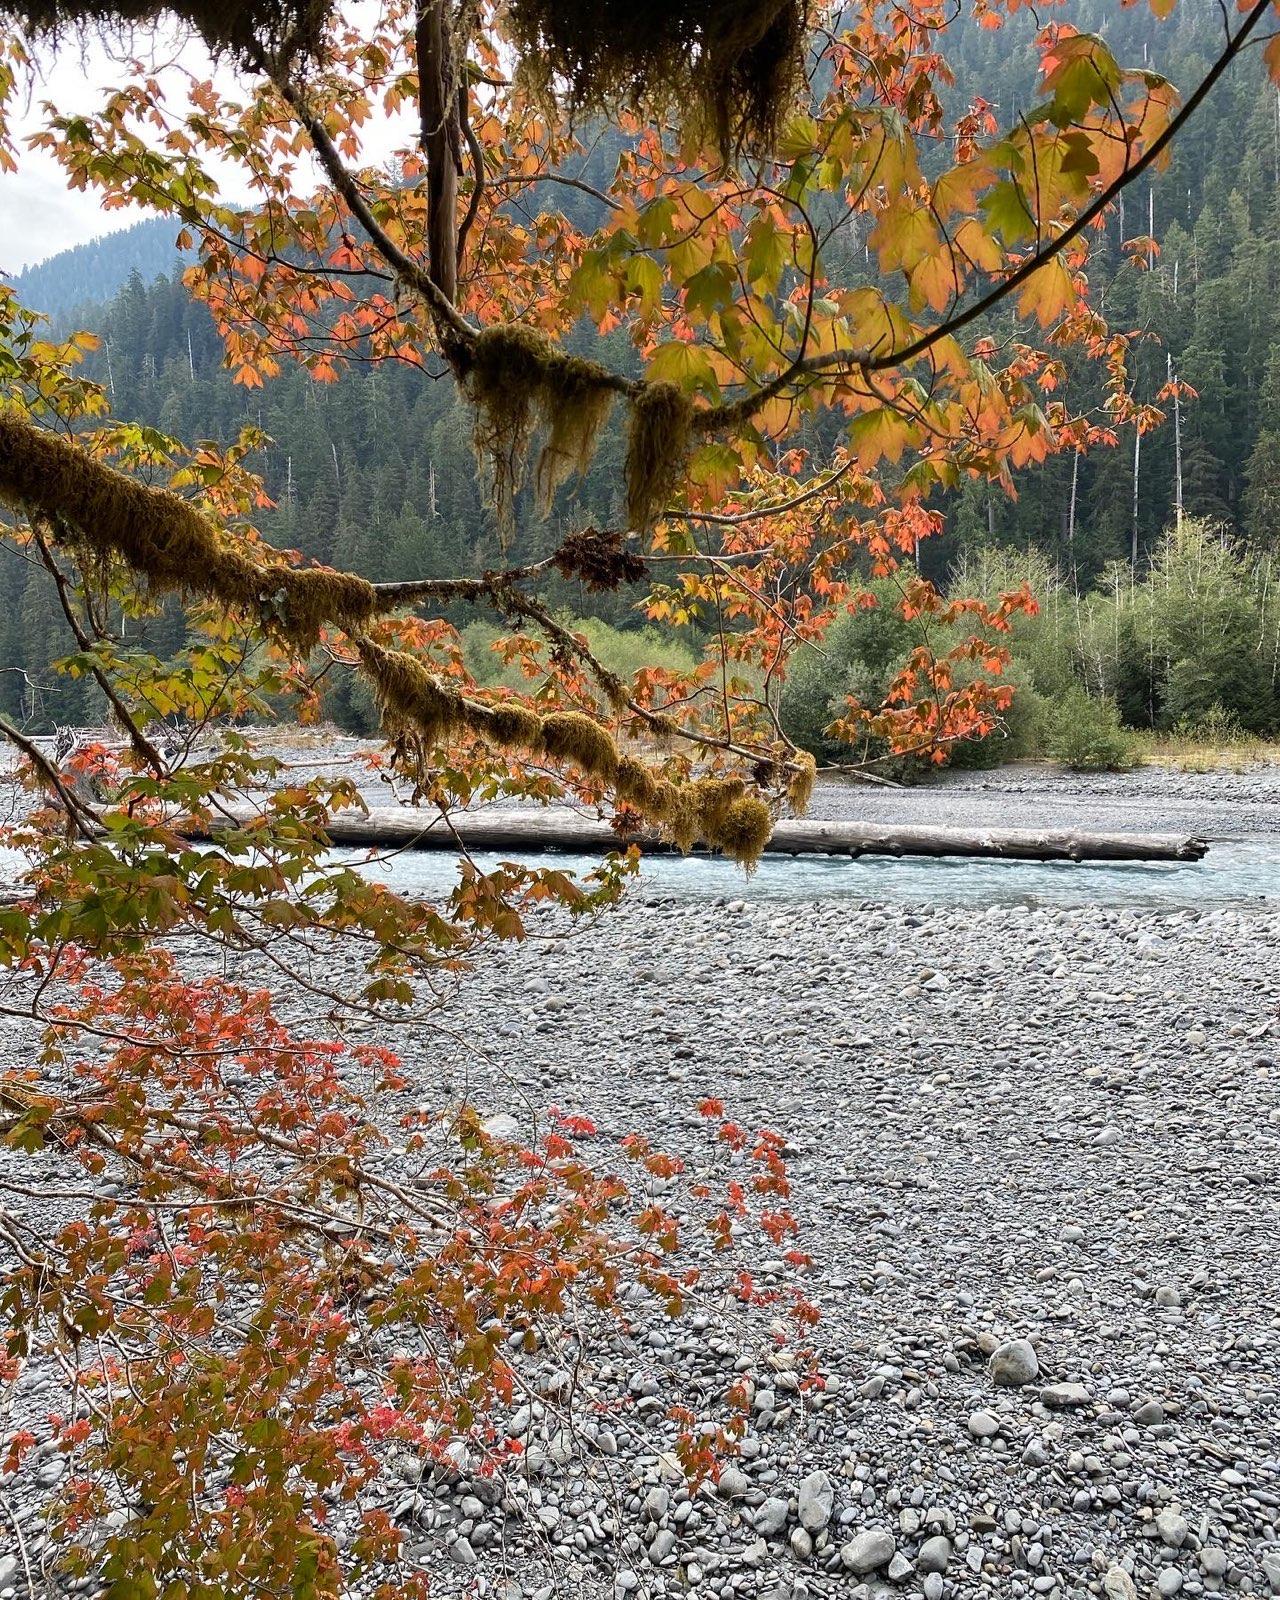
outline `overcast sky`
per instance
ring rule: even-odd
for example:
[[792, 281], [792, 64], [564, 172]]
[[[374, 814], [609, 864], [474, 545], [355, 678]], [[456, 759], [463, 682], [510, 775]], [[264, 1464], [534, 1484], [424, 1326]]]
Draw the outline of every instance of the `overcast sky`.
[[[19, 137], [19, 172], [0, 174], [0, 271], [13, 272], [90, 238], [131, 225], [149, 213], [137, 208], [103, 211], [98, 192], [70, 190], [60, 167], [46, 153], [28, 151]], [[64, 112], [88, 112], [100, 105], [104, 90], [125, 80], [125, 71], [99, 41], [68, 38], [55, 49], [47, 46], [40, 64], [40, 76], [26, 93], [19, 89], [12, 122], [20, 136], [43, 126], [42, 100], [51, 100]], [[208, 74], [208, 62], [202, 51], [189, 45], [181, 51], [184, 62]], [[162, 42], [166, 58], [174, 54], [174, 40], [170, 36]]]
[[[13, 272], [101, 234], [118, 230], [155, 213], [136, 207], [103, 211], [98, 191], [71, 191], [59, 165], [44, 153], [26, 150], [19, 136], [19, 173], [0, 175], [0, 271]], [[40, 129], [45, 120], [40, 103], [51, 100], [61, 113], [90, 112], [100, 108], [104, 90], [128, 80], [128, 71], [99, 40], [68, 38], [55, 49], [46, 46], [39, 79], [27, 95], [19, 95], [11, 121], [18, 135]], [[187, 74], [206, 79], [212, 76], [230, 98], [238, 97], [235, 73], [222, 66], [215, 69], [202, 45], [162, 28], [150, 44], [136, 34], [130, 46], [152, 67], [177, 60]], [[379, 163], [412, 137], [412, 118], [406, 109], [389, 121], [372, 120], [364, 131], [364, 162]], [[229, 200], [247, 198], [235, 169], [225, 169], [220, 181]], [[172, 72], [160, 75], [171, 107], [181, 104], [182, 75]], [[356, 0], [344, 8], [344, 20], [351, 22], [367, 5], [369, 0]]]

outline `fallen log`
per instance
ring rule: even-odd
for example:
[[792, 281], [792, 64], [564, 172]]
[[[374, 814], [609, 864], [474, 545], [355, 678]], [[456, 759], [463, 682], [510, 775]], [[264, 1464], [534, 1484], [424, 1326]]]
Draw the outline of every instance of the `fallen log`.
[[[782, 820], [777, 823], [765, 854], [781, 855], [970, 857], [1046, 861], [1196, 861], [1207, 853], [1208, 841], [1174, 835], [1053, 829], [982, 828], [838, 821]], [[335, 845], [365, 848], [497, 850], [517, 855], [547, 850], [597, 854], [633, 842], [647, 851], [670, 851], [673, 847], [651, 834], [622, 837], [605, 821], [590, 820], [567, 808], [521, 809], [497, 807], [453, 814], [449, 820], [405, 808], [378, 808], [334, 817], [327, 830]]]

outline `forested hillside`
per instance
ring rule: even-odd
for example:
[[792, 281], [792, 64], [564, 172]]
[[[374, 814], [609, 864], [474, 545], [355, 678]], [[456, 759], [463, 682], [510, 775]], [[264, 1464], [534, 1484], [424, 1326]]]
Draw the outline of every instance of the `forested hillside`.
[[[1089, 457], [1058, 456], [1020, 476], [1016, 500], [977, 484], [942, 502], [947, 531], [920, 551], [924, 570], [939, 579], [982, 546], [1034, 547], [1084, 588], [1117, 559], [1145, 566], [1175, 517], [1179, 454], [1185, 515], [1223, 525], [1251, 552], [1271, 549], [1280, 516], [1280, 106], [1256, 53], [1227, 74], [1179, 141], [1167, 169], [1132, 190], [1094, 246], [1089, 273], [1111, 325], [1143, 334], [1133, 362], [1139, 395], [1148, 399], [1175, 373], [1199, 395], [1136, 449], [1132, 429]], [[318, 383], [294, 366], [258, 390], [236, 386], [205, 308], [188, 300], [163, 225], [148, 222], [25, 273], [19, 285], [36, 306], [90, 322], [103, 341], [88, 368], [111, 392], [115, 411], [181, 437], [230, 441], [244, 424], [259, 426], [275, 442], [257, 461], [276, 506], [261, 519], [273, 541], [379, 580], [477, 570], [493, 562], [499, 547], [476, 470], [469, 412], [451, 384], [409, 367], [350, 368], [333, 384]], [[1079, 26], [1104, 30], [1122, 60], [1145, 61], [1183, 85], [1201, 77], [1215, 44], [1216, 13], [1206, 6], [1182, 8], [1164, 24], [1142, 9], [1122, 12], [1086, 0], [1067, 9]], [[35, 574], [13, 559], [0, 572], [0, 656], [45, 685], [42, 716], [73, 715], [82, 700], [82, 687], [48, 682], [54, 604]], [[997, 34], [973, 28], [948, 38], [957, 102], [998, 81], [1008, 94], [1000, 114], [1027, 103], [1034, 91], [1033, 23], [1022, 13]], [[622, 443], [604, 446], [583, 484], [574, 487], [575, 517], [615, 526], [621, 514]], [[589, 597], [563, 586], [552, 599], [627, 623], [629, 599]], [[552, 548], [561, 527], [554, 516], [546, 524], [522, 518], [515, 554]], [[83, 303], [133, 251], [138, 264], [110, 302], [85, 312]], [[861, 238], [848, 229], [839, 269], [851, 282], [872, 271]], [[595, 201], [586, 193], [557, 189], [541, 195], [589, 226]], [[615, 162], [621, 136], [608, 130], [592, 147], [588, 176]], [[28, 691], [20, 672], [0, 677], [0, 702], [17, 710]], [[1151, 226], [1159, 245], [1155, 254], [1121, 247]], [[833, 419], [829, 439], [811, 422], [804, 441], [821, 450], [837, 436]], [[1100, 376], [1093, 367], [1074, 381], [1083, 401]], [[576, 335], [583, 354], [603, 343], [587, 326]], [[1003, 341], [1013, 331], [1006, 313], [987, 331]], [[629, 349], [620, 338], [607, 359], [625, 365]], [[171, 271], [147, 282], [157, 264]]]
[[94, 238], [25, 269], [14, 276], [14, 286], [23, 303], [35, 310], [59, 318], [85, 311], [90, 321], [94, 320], [92, 309], [121, 291], [135, 273], [146, 283], [174, 272], [185, 254], [175, 249], [176, 228], [172, 222], [158, 218], [147, 218], [130, 227]]

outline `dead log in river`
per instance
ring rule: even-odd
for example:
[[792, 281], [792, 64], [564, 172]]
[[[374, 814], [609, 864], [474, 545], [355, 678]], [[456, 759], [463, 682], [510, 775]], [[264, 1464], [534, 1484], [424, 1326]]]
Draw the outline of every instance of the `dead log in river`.
[[[780, 820], [765, 851], [770, 855], [977, 857], [1046, 861], [1196, 861], [1209, 849], [1205, 840], [1166, 834], [1106, 832], [1069, 829], [982, 828], [844, 821]], [[625, 841], [604, 821], [588, 819], [567, 808], [521, 809], [496, 807], [452, 815], [450, 822], [407, 808], [381, 808], [334, 817], [328, 829], [334, 845], [384, 849], [494, 850], [519, 855], [547, 850], [599, 853], [633, 841], [649, 851], [672, 848], [649, 833]]]

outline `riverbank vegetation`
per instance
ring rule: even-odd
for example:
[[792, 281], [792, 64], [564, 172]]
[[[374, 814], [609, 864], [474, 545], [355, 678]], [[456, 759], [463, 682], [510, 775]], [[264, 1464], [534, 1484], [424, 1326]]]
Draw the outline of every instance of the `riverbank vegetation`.
[[[1113, 564], [1083, 593], [1041, 551], [983, 548], [959, 565], [953, 579], [956, 594], [991, 595], [1025, 583], [1038, 598], [1037, 610], [1012, 618], [1006, 679], [1016, 692], [995, 736], [983, 741], [960, 741], [950, 754], [953, 765], [989, 765], [1045, 756], [1081, 768], [1119, 768], [1145, 760], [1197, 768], [1269, 760], [1280, 725], [1280, 562], [1272, 552], [1250, 553], [1219, 526], [1187, 519], [1153, 550], [1150, 564], [1137, 574], [1126, 564]], [[875, 608], [840, 620], [817, 649], [804, 652], [794, 665], [782, 695], [782, 716], [797, 740], [825, 761], [847, 759], [850, 752], [838, 732], [848, 696], [865, 701], [885, 692], [911, 651], [924, 640], [936, 647], [942, 642], [893, 611], [901, 574], [874, 588]]]

